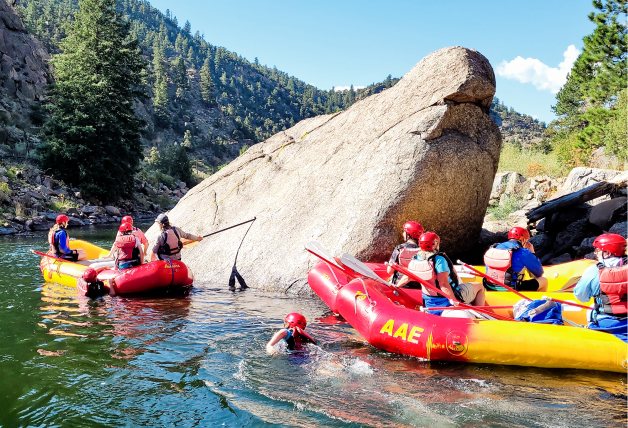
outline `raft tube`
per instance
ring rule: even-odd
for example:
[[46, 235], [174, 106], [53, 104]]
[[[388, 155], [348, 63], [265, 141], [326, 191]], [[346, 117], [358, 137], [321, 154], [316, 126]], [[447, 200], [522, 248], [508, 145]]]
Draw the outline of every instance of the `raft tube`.
[[[478, 320], [440, 317], [420, 311], [420, 290], [397, 290], [397, 294], [387, 286], [366, 278], [351, 278], [321, 261], [308, 273], [308, 281], [311, 288], [334, 312], [339, 314], [350, 324], [374, 347], [391, 352], [411, 356], [430, 361], [451, 361], [557, 368], [590, 369], [625, 373], [628, 362], [626, 344], [611, 334], [576, 327], [510, 321]], [[342, 277], [350, 281], [341, 284]]]

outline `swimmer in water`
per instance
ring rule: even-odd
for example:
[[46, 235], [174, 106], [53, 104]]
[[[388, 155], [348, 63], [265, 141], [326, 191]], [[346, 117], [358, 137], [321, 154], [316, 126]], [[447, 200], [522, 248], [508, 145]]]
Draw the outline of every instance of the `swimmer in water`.
[[272, 354], [276, 354], [277, 352], [273, 346], [282, 340], [285, 340], [287, 344], [287, 348], [292, 351], [301, 349], [303, 344], [310, 343], [317, 344], [316, 340], [305, 331], [307, 324], [305, 317], [298, 313], [289, 313], [284, 320], [284, 328], [275, 333], [266, 346], [267, 353]]

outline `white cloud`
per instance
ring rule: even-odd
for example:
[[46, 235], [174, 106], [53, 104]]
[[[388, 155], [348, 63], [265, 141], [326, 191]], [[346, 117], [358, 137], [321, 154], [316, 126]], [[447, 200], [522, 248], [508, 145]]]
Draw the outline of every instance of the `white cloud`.
[[[334, 89], [336, 92], [349, 90], [350, 88], [350, 86], [336, 86], [338, 87], [334, 87]], [[354, 86], [354, 90], [363, 89], [366, 87], [364, 86]]]
[[570, 45], [563, 54], [565, 60], [559, 64], [557, 69], [548, 66], [537, 59], [529, 58], [524, 59], [520, 56], [509, 62], [503, 61], [497, 68], [497, 73], [501, 76], [510, 79], [515, 79], [522, 83], [532, 83], [539, 90], [547, 90], [553, 93], [557, 93], [566, 81], [566, 76], [571, 69], [575, 61], [581, 52], [574, 45]]

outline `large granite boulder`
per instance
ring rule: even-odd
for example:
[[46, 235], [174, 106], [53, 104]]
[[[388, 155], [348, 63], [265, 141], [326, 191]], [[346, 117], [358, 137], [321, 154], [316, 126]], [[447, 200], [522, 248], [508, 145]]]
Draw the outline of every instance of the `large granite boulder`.
[[[558, 190], [549, 200], [553, 200], [563, 196], [583, 189], [599, 182], [602, 182], [610, 180], [623, 173], [622, 171], [605, 169], [580, 167], [577, 167], [572, 169], [562, 186]], [[590, 205], [596, 205], [611, 198], [608, 196], [603, 196], [587, 202]]]
[[[427, 230], [436, 231], [442, 238], [441, 248], [451, 255], [462, 252], [479, 238], [499, 159], [502, 135], [488, 114], [495, 87], [494, 73], [487, 59], [475, 50], [452, 46], [430, 54], [420, 62], [394, 87], [360, 101], [346, 111], [307, 119], [259, 144], [252, 146], [244, 154], [188, 192], [169, 214], [172, 223], [191, 233], [202, 234], [257, 216], [239, 252], [238, 269], [251, 287], [297, 291], [306, 286], [306, 273], [318, 261], [303, 249], [307, 240], [316, 239], [337, 256], [346, 251], [363, 260], [384, 261], [400, 241], [402, 224], [409, 219], [421, 222]], [[208, 238], [182, 255], [198, 279], [225, 283], [229, 277], [235, 254], [247, 225]], [[156, 239], [157, 230], [154, 225], [146, 235], [152, 241]]]

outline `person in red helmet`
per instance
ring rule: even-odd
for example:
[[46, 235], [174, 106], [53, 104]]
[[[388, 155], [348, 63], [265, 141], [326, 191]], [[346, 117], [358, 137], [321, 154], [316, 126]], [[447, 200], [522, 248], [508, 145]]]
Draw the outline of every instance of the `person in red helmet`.
[[101, 281], [97, 280], [97, 274], [96, 270], [92, 268], [87, 268], [84, 272], [82, 276], [77, 280], [77, 290], [79, 293], [79, 295], [84, 295], [90, 298], [95, 298], [100, 297], [109, 292], [108, 287]]
[[[440, 238], [435, 232], [425, 232], [419, 239], [420, 251], [415, 255], [408, 268], [412, 272], [431, 285], [441, 290], [448, 298], [442, 296], [422, 286], [424, 304], [425, 308], [436, 307], [446, 307], [452, 305], [451, 300], [455, 299], [461, 302], [482, 307], [485, 303], [485, 291], [483, 285], [478, 282], [460, 282], [452, 262], [445, 253], [440, 252]], [[427, 311], [436, 315], [441, 315], [443, 311]]]
[[56, 218], [55, 225], [49, 230], [48, 239], [50, 246], [50, 253], [56, 257], [71, 261], [86, 260], [86, 252], [82, 249], [75, 249], [73, 250], [69, 248], [69, 238], [65, 229], [68, 227], [69, 219], [65, 214], [59, 214]]
[[122, 223], [119, 228], [120, 235], [118, 235], [114, 243], [115, 248], [114, 253], [116, 267], [120, 270], [138, 266], [143, 264], [144, 258], [140, 241], [137, 237], [133, 235], [133, 226], [128, 223]]
[[[548, 286], [547, 278], [543, 277], [544, 271], [540, 260], [535, 256], [532, 244], [528, 242], [530, 235], [524, 227], [512, 227], [508, 234], [508, 241], [490, 247], [484, 255], [487, 275], [519, 291], [546, 291]], [[505, 288], [496, 285], [485, 279], [484, 284], [489, 290], [505, 291]], [[524, 280], [525, 270], [529, 272], [532, 278]]]
[[286, 341], [288, 350], [299, 350], [305, 343], [317, 343], [315, 339], [305, 331], [307, 324], [307, 322], [304, 316], [298, 313], [289, 313], [284, 320], [284, 328], [275, 333], [266, 346], [267, 353], [273, 354], [277, 353], [274, 345], [283, 340]]
[[[147, 239], [142, 231], [138, 228], [133, 226], [133, 218], [127, 215], [122, 217], [121, 224], [129, 223], [132, 227], [132, 234], [139, 239], [141, 245], [142, 255], [145, 260], [148, 249], [149, 244]], [[115, 248], [115, 245], [113, 244], [108, 257], [113, 257], [114, 252]], [[118, 231], [116, 236], [116, 240], [122, 233]]]
[[628, 306], [627, 299], [628, 277], [628, 265], [626, 255], [626, 239], [616, 234], [607, 233], [597, 237], [592, 244], [599, 263], [586, 269], [574, 289], [574, 297], [583, 302], [587, 302], [593, 297], [595, 302], [593, 310], [588, 313], [589, 328], [608, 331], [625, 341], [628, 341], [627, 320]]
[[[390, 263], [397, 263], [405, 267], [408, 267], [408, 265], [413, 256], [419, 251], [418, 241], [424, 230], [420, 223], [413, 221], [407, 221], [403, 227], [403, 237], [404, 241], [401, 245], [396, 246], [390, 258]], [[387, 274], [393, 274], [391, 281], [392, 284], [397, 284], [402, 275], [389, 266], [387, 266]], [[408, 288], [420, 288], [419, 284], [411, 281], [404, 285]]]

